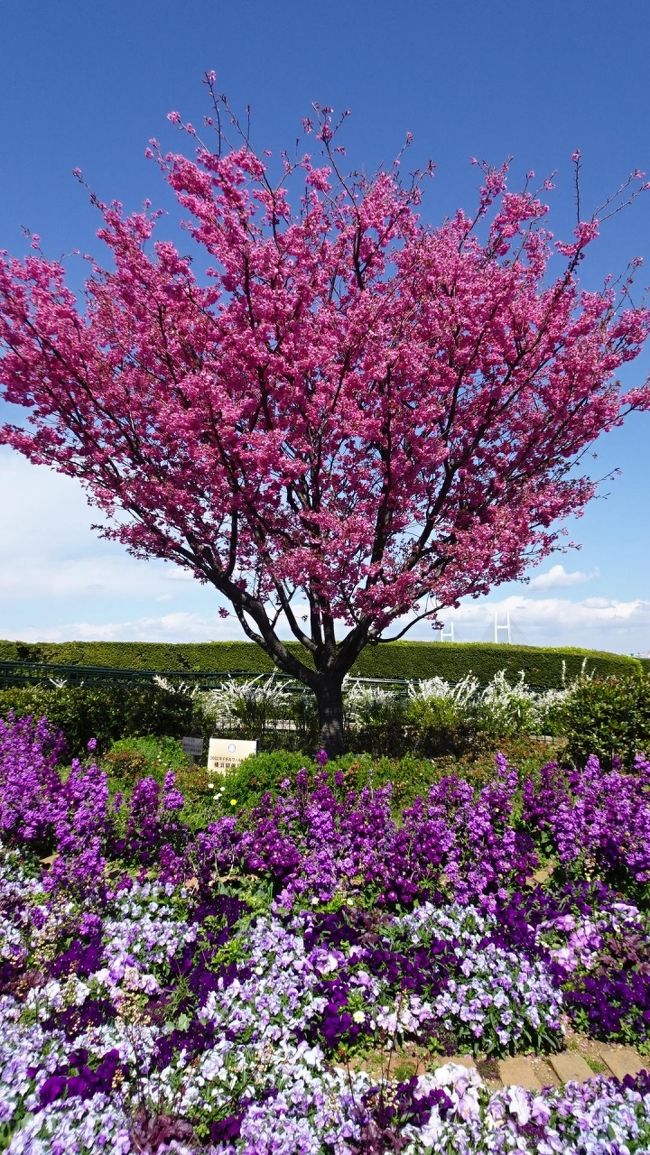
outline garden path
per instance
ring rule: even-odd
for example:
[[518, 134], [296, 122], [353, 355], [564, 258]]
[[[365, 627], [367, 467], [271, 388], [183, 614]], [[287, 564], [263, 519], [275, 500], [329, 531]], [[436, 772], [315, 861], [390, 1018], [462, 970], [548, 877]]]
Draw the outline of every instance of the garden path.
[[[635, 1049], [627, 1045], [601, 1043], [571, 1032], [567, 1038], [568, 1048], [554, 1055], [519, 1055], [498, 1060], [476, 1059], [470, 1055], [436, 1056], [417, 1056], [400, 1051], [395, 1052], [390, 1059], [391, 1077], [407, 1078], [449, 1063], [453, 1063], [477, 1069], [491, 1090], [498, 1090], [505, 1086], [516, 1085], [532, 1091], [573, 1081], [583, 1082], [599, 1075], [612, 1076], [621, 1079], [650, 1067], [650, 1057], [644, 1057]], [[386, 1057], [379, 1064], [373, 1055], [368, 1059], [353, 1060], [351, 1064], [356, 1069], [366, 1069], [374, 1075], [381, 1073], [379, 1067], [386, 1069]]]

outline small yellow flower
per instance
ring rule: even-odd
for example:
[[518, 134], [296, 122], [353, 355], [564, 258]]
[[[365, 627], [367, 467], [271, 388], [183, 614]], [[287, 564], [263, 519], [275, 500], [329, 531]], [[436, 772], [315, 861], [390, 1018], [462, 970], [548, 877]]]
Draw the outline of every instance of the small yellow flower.
[[230, 805], [233, 806], [237, 804], [237, 799], [234, 798], [230, 800]]

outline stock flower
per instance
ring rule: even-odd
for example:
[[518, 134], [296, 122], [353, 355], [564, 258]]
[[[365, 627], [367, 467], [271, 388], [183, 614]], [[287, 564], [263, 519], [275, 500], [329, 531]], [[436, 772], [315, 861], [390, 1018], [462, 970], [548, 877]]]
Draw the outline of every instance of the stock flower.
[[[650, 1074], [622, 1081], [602, 1078], [532, 1094], [518, 1087], [491, 1093], [477, 1073], [451, 1063], [404, 1082], [341, 1068], [341, 1057], [358, 1044], [393, 1051], [405, 1040], [449, 1054], [467, 1048], [498, 1052], [558, 1045], [560, 1016], [568, 1014], [601, 1037], [646, 1040], [650, 1014], [647, 965], [648, 918], [640, 906], [598, 879], [567, 878], [543, 887], [527, 881], [535, 855], [516, 829], [519, 778], [501, 758], [496, 780], [480, 790], [450, 775], [395, 821], [389, 789], [356, 792], [333, 789], [325, 772], [311, 786], [305, 770], [278, 800], [267, 799], [253, 814], [222, 817], [192, 838], [178, 825], [181, 796], [169, 774], [160, 788], [151, 778], [139, 782], [121, 816], [126, 837], [119, 839], [104, 777], [98, 767], [74, 763], [65, 781], [52, 757], [60, 740], [47, 725], [10, 721], [0, 726], [0, 767], [8, 786], [0, 808], [0, 1118], [9, 1155], [92, 1155], [102, 1150], [131, 1155], [154, 1148], [184, 1155], [256, 1155], [273, 1152], [354, 1155], [382, 1143], [407, 1155], [500, 1155], [515, 1151], [552, 1155], [619, 1155], [650, 1150]], [[581, 796], [548, 769], [537, 786], [524, 785], [525, 805], [561, 836], [576, 805], [584, 831], [596, 835], [606, 804], [591, 769]], [[623, 877], [635, 886], [642, 849], [635, 833], [625, 845], [618, 825], [612, 847], [593, 841], [597, 861], [626, 863]], [[59, 857], [40, 875], [33, 847], [48, 836]], [[259, 879], [270, 881], [276, 898], [260, 899]], [[12, 777], [41, 791], [23, 799]]]

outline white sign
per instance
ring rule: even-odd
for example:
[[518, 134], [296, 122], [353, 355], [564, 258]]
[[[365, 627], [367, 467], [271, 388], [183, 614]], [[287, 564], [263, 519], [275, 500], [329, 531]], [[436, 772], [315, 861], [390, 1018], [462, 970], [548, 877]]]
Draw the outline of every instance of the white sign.
[[246, 758], [257, 753], [257, 741], [251, 741], [211, 738], [209, 742], [207, 771], [221, 773], [239, 764]]

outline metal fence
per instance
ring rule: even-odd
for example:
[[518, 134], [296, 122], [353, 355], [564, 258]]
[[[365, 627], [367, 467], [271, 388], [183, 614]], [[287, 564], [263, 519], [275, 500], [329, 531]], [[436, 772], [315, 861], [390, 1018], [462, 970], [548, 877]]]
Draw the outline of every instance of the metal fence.
[[[285, 690], [297, 695], [311, 695], [310, 691], [298, 681], [279, 671], [257, 672], [245, 670], [202, 672], [191, 670], [178, 671], [142, 669], [6, 661], [0, 663], [0, 688], [41, 684], [79, 686], [93, 686], [110, 684], [135, 685], [152, 685], [157, 677], [163, 679], [175, 688], [185, 686], [202, 690], [216, 689], [228, 683], [269, 678], [283, 684]], [[391, 690], [400, 698], [407, 698], [409, 686], [417, 684], [427, 679], [349, 676], [350, 682]], [[528, 690], [542, 693], [549, 688], [526, 683]], [[451, 687], [459, 684], [451, 679], [445, 679]]]
[[[199, 672], [190, 670], [178, 671], [71, 665], [6, 661], [0, 663], [0, 687], [21, 686], [62, 683], [71, 686], [92, 686], [104, 684], [153, 684], [157, 677], [163, 679], [176, 688], [185, 685], [202, 689], [215, 689], [228, 683], [273, 677], [277, 681], [283, 683], [286, 689], [297, 694], [308, 692], [303, 685], [280, 671], [257, 673], [246, 670]], [[406, 697], [410, 680], [402, 678], [371, 678], [353, 677], [354, 682], [394, 689], [396, 693]]]
[[[97, 688], [103, 686], [153, 686], [155, 677], [163, 678], [171, 687], [206, 690], [215, 690], [222, 686], [254, 681], [275, 681], [291, 694], [291, 703], [285, 703], [286, 715], [267, 702], [234, 713], [228, 708], [214, 714], [212, 734], [222, 737], [257, 740], [259, 750], [286, 749], [301, 751], [318, 749], [318, 725], [313, 694], [305, 686], [279, 671], [257, 674], [249, 670], [215, 671], [211, 672], [154, 670], [22, 662], [0, 662], [0, 688], [40, 686], [52, 688], [60, 686]], [[393, 692], [398, 700], [383, 718], [380, 714], [368, 718], [361, 727], [348, 721], [346, 728], [349, 741], [377, 756], [398, 757], [404, 752], [406, 742], [411, 751], [429, 757], [432, 750], [416, 748], [417, 733], [394, 715], [394, 708], [399, 712], [409, 694], [409, 687], [425, 679], [351, 677], [350, 682]], [[534, 691], [542, 688], [528, 685]]]

